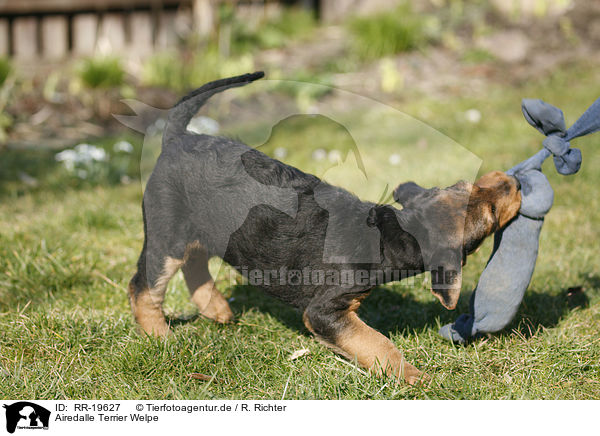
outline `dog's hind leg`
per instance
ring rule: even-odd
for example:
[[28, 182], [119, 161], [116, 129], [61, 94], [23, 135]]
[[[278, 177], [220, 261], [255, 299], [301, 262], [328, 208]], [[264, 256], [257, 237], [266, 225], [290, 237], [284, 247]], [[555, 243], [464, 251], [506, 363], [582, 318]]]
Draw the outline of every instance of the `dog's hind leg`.
[[346, 310], [340, 311], [338, 307], [330, 312], [323, 306], [323, 302], [311, 303], [305, 311], [303, 318], [305, 326], [324, 344], [343, 356], [351, 360], [356, 360], [358, 364], [379, 376], [386, 375], [398, 379], [402, 378], [411, 385], [427, 377], [414, 366], [405, 361], [403, 354], [389, 339], [360, 320], [356, 312], [360, 304], [360, 298], [353, 299]]
[[135, 318], [143, 331], [149, 335], [158, 337], [167, 335], [170, 331], [165, 319], [162, 309], [168, 282], [182, 265], [183, 261], [170, 257], [158, 257], [148, 254], [145, 243], [139, 260], [137, 272], [129, 283], [129, 300]]
[[205, 249], [198, 244], [192, 244], [187, 247], [184, 263], [182, 269], [192, 300], [196, 305], [202, 315], [215, 321], [222, 323], [230, 322], [233, 318], [233, 314], [226, 300], [216, 287], [208, 269], [208, 255]]

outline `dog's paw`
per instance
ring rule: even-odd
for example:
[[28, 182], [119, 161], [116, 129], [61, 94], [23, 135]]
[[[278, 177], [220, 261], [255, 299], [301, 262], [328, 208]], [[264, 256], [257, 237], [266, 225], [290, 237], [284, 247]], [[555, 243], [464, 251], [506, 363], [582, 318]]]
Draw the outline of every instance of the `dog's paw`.
[[165, 338], [170, 337], [174, 334], [169, 327], [165, 322], [164, 325], [159, 325], [161, 324], [154, 325], [150, 328], [151, 327], [143, 328], [139, 328], [140, 334], [156, 338]]
[[431, 377], [426, 373], [419, 370], [411, 364], [405, 363], [402, 374], [405, 382], [410, 385], [427, 385], [431, 382]]

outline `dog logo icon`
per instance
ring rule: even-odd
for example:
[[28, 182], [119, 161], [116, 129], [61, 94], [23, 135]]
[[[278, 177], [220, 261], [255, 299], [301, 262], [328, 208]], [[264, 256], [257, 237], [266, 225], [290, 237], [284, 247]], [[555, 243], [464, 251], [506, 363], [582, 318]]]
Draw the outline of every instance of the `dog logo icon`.
[[6, 428], [9, 433], [14, 433], [16, 429], [41, 429], [48, 430], [49, 422], [51, 412], [43, 407], [31, 402], [24, 402], [24, 401], [2, 406], [6, 409]]

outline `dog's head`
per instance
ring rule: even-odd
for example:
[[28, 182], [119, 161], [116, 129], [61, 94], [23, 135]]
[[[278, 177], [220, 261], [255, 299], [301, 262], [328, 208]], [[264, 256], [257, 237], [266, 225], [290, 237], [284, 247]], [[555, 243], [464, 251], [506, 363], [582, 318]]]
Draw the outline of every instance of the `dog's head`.
[[515, 217], [520, 208], [521, 200], [520, 185], [517, 179], [502, 172], [496, 171], [484, 175], [473, 184], [462, 181], [444, 189], [435, 188], [425, 189], [412, 182], [404, 183], [398, 186], [394, 192], [394, 199], [407, 210], [402, 223], [403, 229], [411, 234], [419, 243], [425, 269], [432, 272], [432, 291], [446, 308], [454, 310], [459, 297], [462, 280], [462, 266], [466, 261], [466, 256], [476, 250], [485, 238], [504, 226]]

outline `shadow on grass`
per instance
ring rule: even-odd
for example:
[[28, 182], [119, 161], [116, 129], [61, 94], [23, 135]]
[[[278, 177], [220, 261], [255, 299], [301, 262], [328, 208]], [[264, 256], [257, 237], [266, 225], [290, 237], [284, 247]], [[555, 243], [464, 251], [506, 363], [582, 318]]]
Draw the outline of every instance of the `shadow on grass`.
[[[58, 168], [58, 164], [54, 158], [56, 151], [49, 149], [32, 150], [28, 149], [22, 150], [4, 150], [0, 151], [0, 195], [6, 195], [8, 190], [7, 185], [10, 183], [18, 183], [22, 184], [22, 191], [30, 188], [41, 180], [44, 180]], [[29, 176], [29, 186], [22, 181], [23, 175]]]
[[579, 283], [565, 289], [561, 289], [557, 295], [535, 289], [529, 289], [526, 293], [516, 316], [500, 334], [508, 335], [517, 330], [524, 338], [531, 338], [539, 328], [550, 328], [555, 326], [563, 319], [575, 310], [584, 310], [590, 306], [590, 294], [598, 291], [600, 283], [600, 276], [583, 277]]
[[[364, 300], [358, 312], [361, 318], [369, 325], [387, 336], [401, 332], [429, 329], [437, 330], [438, 322], [442, 325], [453, 322], [459, 314], [467, 312], [470, 294], [463, 295], [457, 309], [453, 311], [446, 310], [436, 300], [426, 301], [418, 301], [412, 294], [399, 292], [386, 287], [374, 288], [368, 298]], [[499, 335], [510, 335], [515, 329], [526, 337], [531, 337], [540, 327], [549, 328], [554, 327], [573, 310], [588, 308], [589, 298], [585, 291], [588, 287], [598, 289], [600, 282], [600, 277], [585, 278], [584, 285], [578, 285], [562, 290], [557, 295], [533, 289], [528, 290], [517, 314], [513, 320]], [[232, 292], [233, 299], [230, 305], [236, 315], [251, 308], [256, 309], [277, 319], [289, 328], [293, 329], [305, 335], [310, 335], [303, 323], [300, 311], [253, 287], [244, 285], [237, 285]]]
[[[385, 287], [378, 287], [364, 300], [358, 311], [359, 315], [367, 324], [386, 335], [407, 330], [420, 330], [426, 328], [436, 328], [438, 318], [442, 324], [452, 322], [459, 312], [446, 310], [436, 301], [424, 302], [416, 300], [412, 295], [395, 291]], [[234, 313], [238, 314], [252, 308], [269, 315], [277, 319], [288, 327], [306, 335], [310, 335], [302, 321], [302, 315], [300, 311], [266, 294], [260, 290], [246, 285], [234, 286], [232, 293], [233, 300], [230, 305]], [[460, 308], [467, 310], [468, 297]]]
[[526, 339], [533, 337], [540, 328], [553, 328], [563, 319], [576, 310], [584, 310], [589, 307], [591, 294], [597, 292], [600, 288], [600, 276], [589, 276], [585, 277], [582, 275], [579, 283], [565, 289], [561, 289], [555, 294], [535, 289], [527, 290], [515, 317], [504, 329], [495, 335], [507, 337], [517, 332]]
[[[375, 288], [363, 302], [358, 312], [361, 318], [372, 327], [387, 335], [408, 329], [436, 328], [438, 318], [442, 319], [442, 322], [452, 322], [455, 312], [450, 312], [443, 308], [437, 301], [425, 302], [419, 302], [410, 295], [404, 295], [387, 288]], [[246, 285], [238, 285], [233, 288], [230, 306], [236, 317], [251, 309], [255, 309], [278, 320], [287, 327], [307, 336], [311, 335], [303, 324], [301, 311], [267, 294], [259, 289]], [[196, 320], [200, 315], [195, 316], [173, 317], [166, 319], [173, 326], [185, 324]]]
[[199, 314], [180, 316], [175, 316], [166, 314], [165, 317], [167, 324], [173, 328], [187, 324], [191, 323], [203, 316]]

